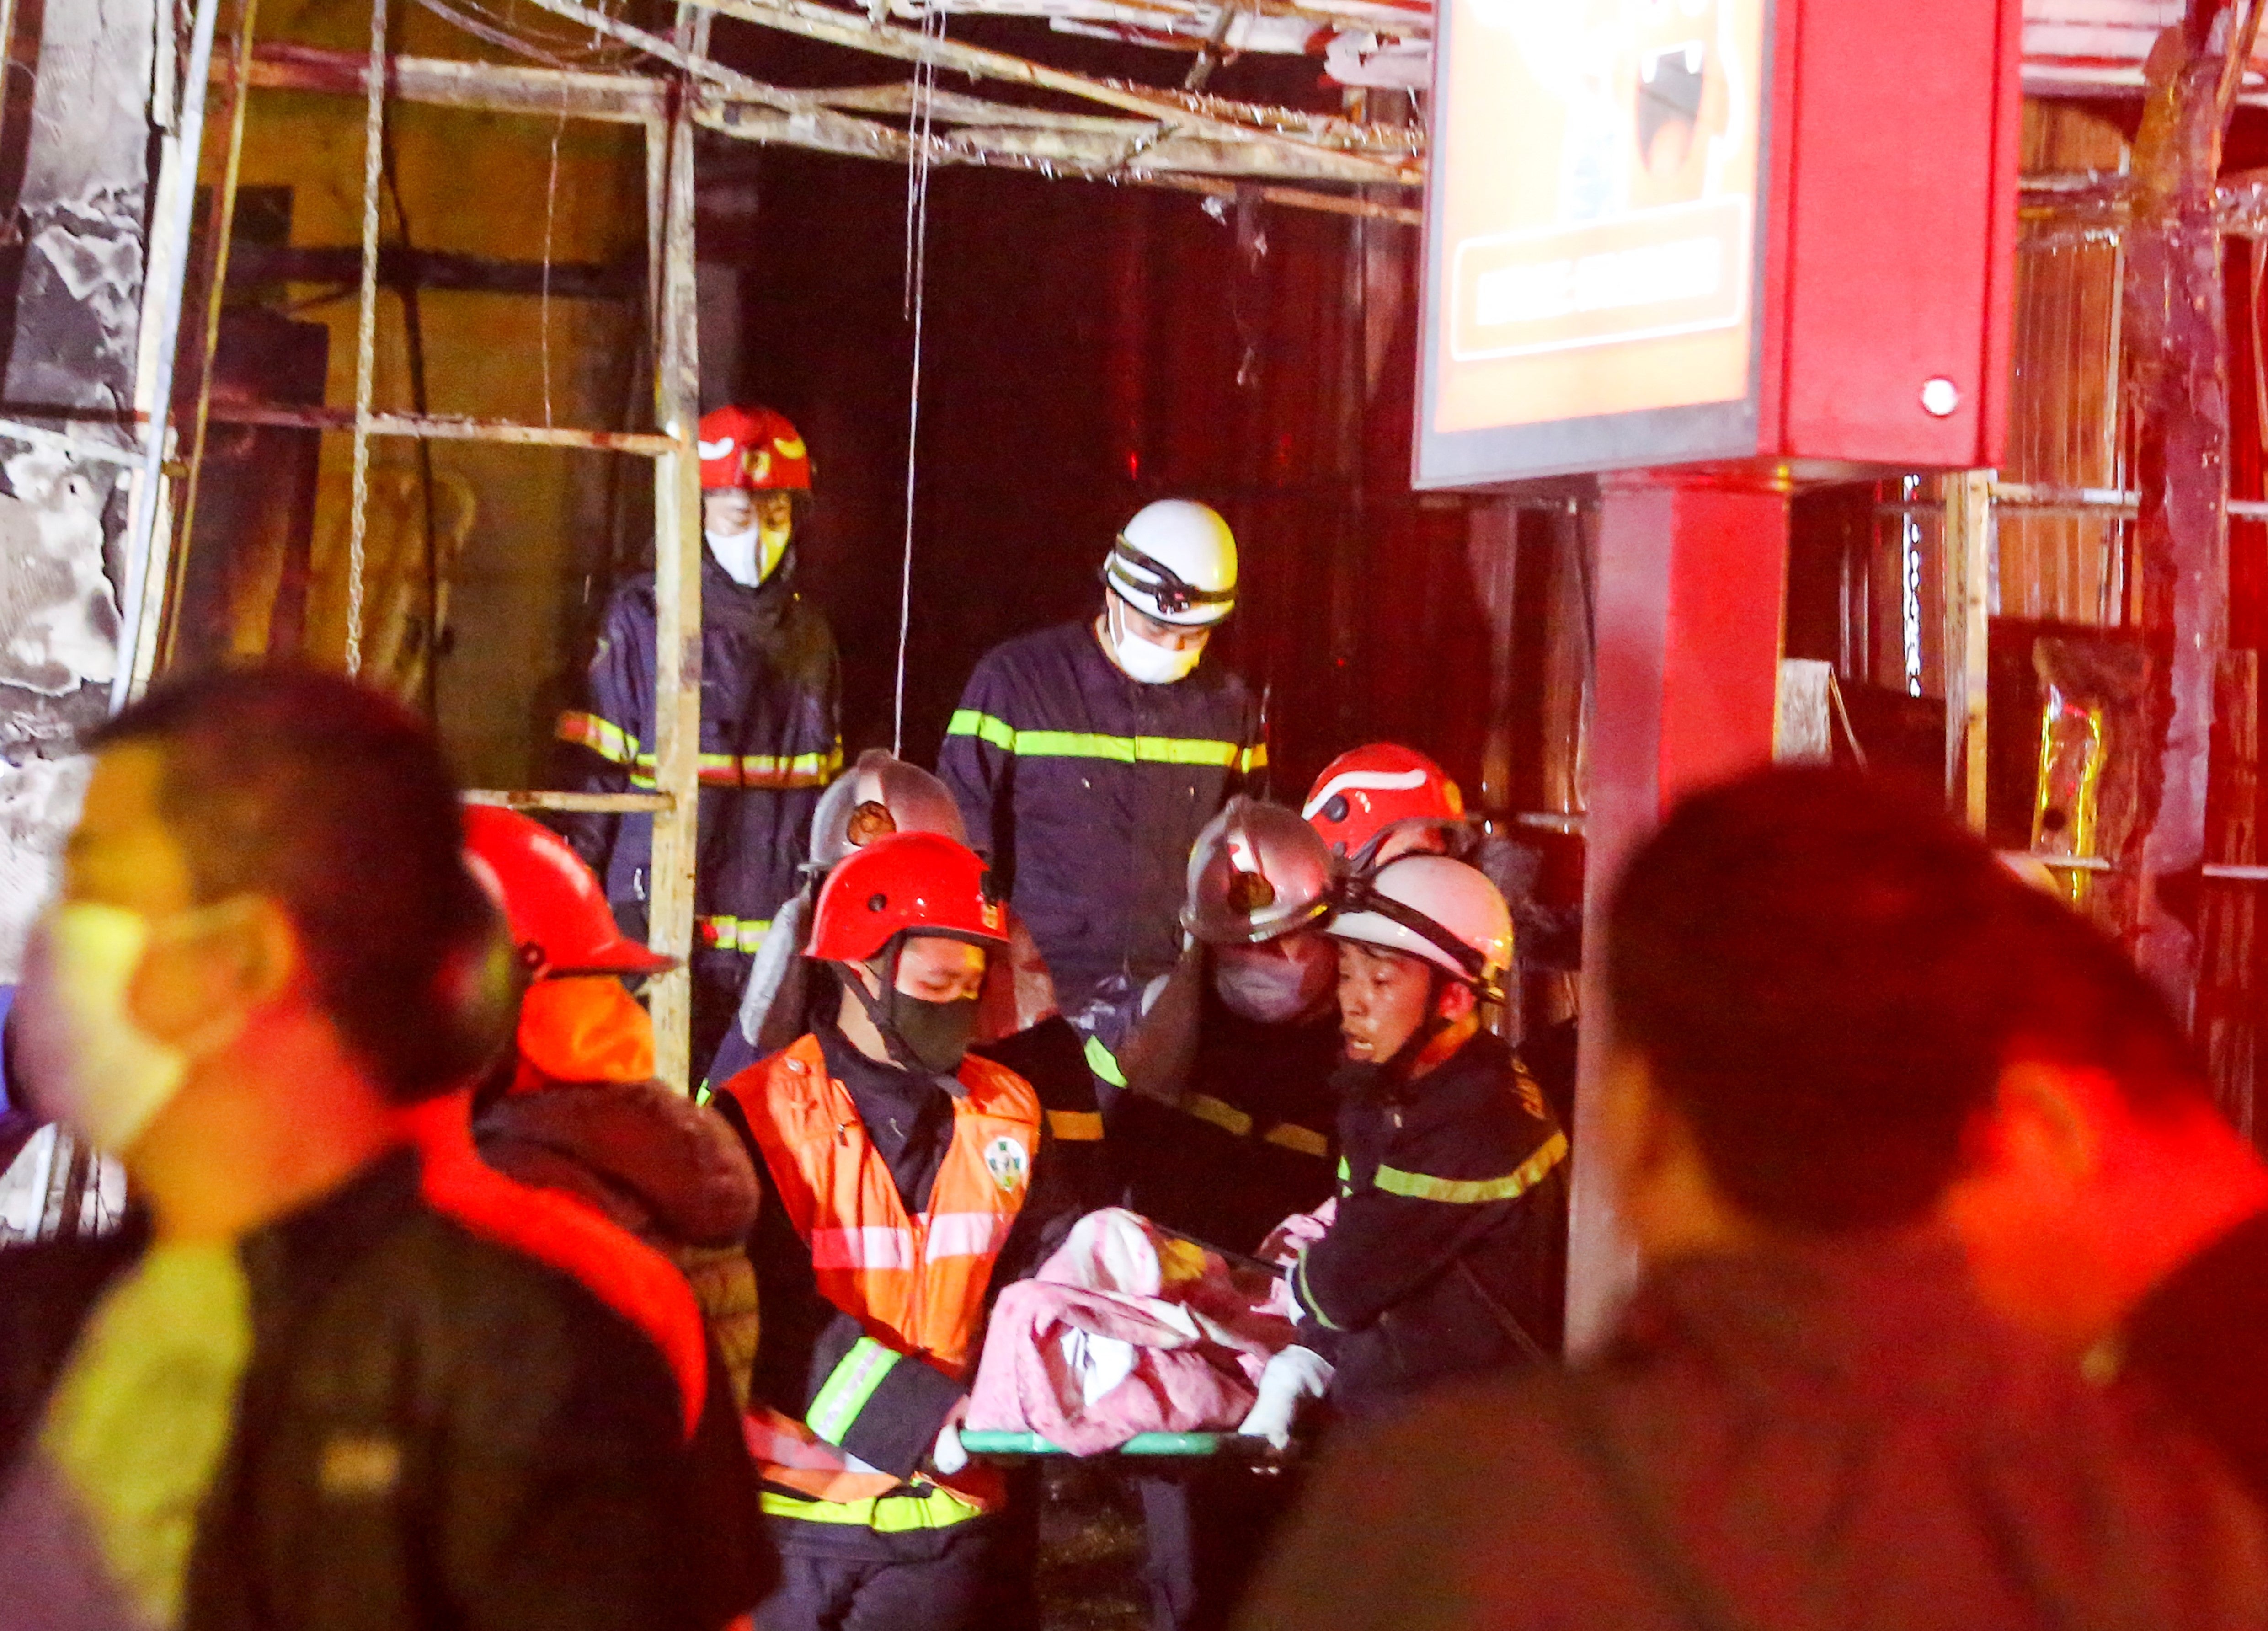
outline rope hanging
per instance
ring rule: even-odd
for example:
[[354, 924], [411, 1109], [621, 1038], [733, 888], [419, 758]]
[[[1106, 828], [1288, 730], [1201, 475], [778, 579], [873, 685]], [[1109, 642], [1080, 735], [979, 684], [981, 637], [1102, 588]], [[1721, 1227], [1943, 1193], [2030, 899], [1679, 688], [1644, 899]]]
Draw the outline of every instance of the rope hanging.
[[[902, 757], [904, 712], [910, 624], [916, 489], [923, 344], [928, 191], [931, 168], [932, 106], [937, 69], [926, 48], [915, 64], [909, 114], [909, 162], [907, 210], [904, 314], [913, 325], [904, 499], [904, 532], [902, 560], [900, 616], [894, 687], [893, 755]], [[923, 18], [924, 45], [944, 35], [944, 12], [933, 8]]]
[[372, 0], [370, 54], [367, 70], [360, 280], [349, 548], [349, 579], [343, 666], [350, 678], [360, 675], [368, 516], [370, 439], [373, 378], [384, 100], [387, 73], [387, 0]]

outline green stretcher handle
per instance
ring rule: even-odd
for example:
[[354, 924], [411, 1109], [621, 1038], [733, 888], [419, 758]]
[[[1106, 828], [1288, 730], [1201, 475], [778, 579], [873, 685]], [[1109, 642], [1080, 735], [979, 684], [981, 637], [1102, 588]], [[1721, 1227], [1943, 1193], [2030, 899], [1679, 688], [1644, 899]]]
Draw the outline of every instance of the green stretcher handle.
[[[1134, 1456], [1202, 1457], [1217, 1455], [1242, 1443], [1238, 1435], [1225, 1433], [1189, 1433], [1157, 1432], [1138, 1434], [1120, 1445], [1114, 1453]], [[1069, 1453], [1058, 1446], [1030, 1432], [963, 1430], [959, 1435], [962, 1447], [972, 1455], [1060, 1455]]]

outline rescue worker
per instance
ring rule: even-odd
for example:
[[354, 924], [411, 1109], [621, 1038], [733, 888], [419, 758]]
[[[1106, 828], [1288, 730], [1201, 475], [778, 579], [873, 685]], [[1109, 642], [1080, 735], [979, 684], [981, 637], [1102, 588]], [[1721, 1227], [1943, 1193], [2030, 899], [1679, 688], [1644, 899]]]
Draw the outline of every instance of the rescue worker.
[[[737, 1015], [708, 1072], [707, 1082], [718, 1085], [831, 1018], [841, 990], [804, 952], [812, 904], [833, 867], [873, 839], [902, 831], [934, 832], [964, 843], [966, 831], [954, 798], [936, 776], [880, 749], [870, 749], [826, 791], [814, 813], [804, 887], [778, 910], [774, 934], [758, 955]], [[1006, 950], [989, 962], [975, 1052], [1026, 1079], [1039, 1094], [1069, 1186], [1085, 1210], [1113, 1203], [1094, 1080], [1084, 1061], [1082, 1040], [1058, 1012], [1049, 972], [1022, 924], [1008, 911]]]
[[674, 1261], [689, 1281], [739, 1406], [744, 1406], [758, 1335], [757, 1292], [743, 1243], [756, 1217], [760, 1192], [747, 1152], [723, 1117], [655, 1080], [652, 1020], [624, 983], [667, 970], [674, 962], [621, 934], [596, 879], [557, 834], [519, 812], [477, 804], [465, 809], [467, 862], [504, 907], [524, 983], [512, 1047], [474, 1099], [474, 1135], [480, 1155], [492, 1168], [526, 1185], [571, 1194]]
[[[1323, 928], [1332, 908], [1332, 859], [1317, 833], [1292, 809], [1239, 795], [1206, 827], [1189, 856], [1182, 922], [1190, 940], [1181, 962], [1121, 1052], [1130, 1089], [1119, 1101], [1111, 1138], [1128, 1177], [1126, 1204], [1154, 1222], [1212, 1246], [1250, 1256], [1288, 1215], [1317, 1208], [1333, 1193], [1333, 1075], [1340, 1062], [1336, 952]], [[1153, 1631], [1225, 1626], [1285, 1502], [1285, 1483], [1228, 1464], [1136, 1481], [1145, 1524], [1145, 1573]]]
[[[733, 406], [703, 416], [699, 427], [705, 547], [702, 580], [700, 799], [693, 975], [693, 1058], [707, 1059], [723, 1035], [776, 908], [795, 892], [806, 831], [818, 794], [839, 768], [839, 661], [826, 619], [794, 591], [792, 543], [809, 514], [812, 469], [804, 442], [786, 418], [768, 408]], [[587, 708], [561, 715], [558, 737], [587, 751], [584, 789], [615, 793], [653, 787], [656, 615], [653, 576], [644, 572], [622, 584], [609, 602], [588, 673]], [[652, 848], [651, 816], [585, 813], [562, 817], [559, 823], [580, 855], [600, 875], [620, 925], [632, 938], [646, 939]]]
[[1366, 874], [1404, 853], [1434, 853], [1465, 860], [1483, 872], [1509, 904], [1515, 927], [1517, 978], [1506, 981], [1504, 1009], [1488, 1022], [1514, 1042], [1562, 1124], [1572, 1117], [1577, 1025], [1571, 1011], [1553, 1022], [1548, 1000], [1531, 1012], [1529, 982], [1539, 976], [1573, 976], [1580, 968], [1581, 919], [1580, 905], [1546, 903], [1547, 854], [1539, 844], [1566, 841], [1472, 822], [1456, 783], [1429, 756], [1399, 744], [1381, 742], [1350, 750], [1326, 765], [1308, 793], [1302, 811], [1349, 874]]
[[836, 866], [814, 903], [808, 954], [831, 969], [842, 991], [833, 1019], [726, 1083], [717, 1102], [744, 1134], [766, 1184], [766, 1207], [749, 1244], [763, 1299], [763, 1332], [747, 1434], [764, 1481], [762, 1505], [782, 1557], [782, 1583], [755, 1610], [761, 1631], [857, 1626], [940, 1631], [997, 1624], [1015, 1583], [999, 1562], [1005, 1540], [998, 1476], [968, 1466], [957, 1434], [993, 1288], [1027, 1272], [1067, 1233], [1075, 1212], [1063, 1199], [1038, 1096], [1022, 1078], [968, 1052], [986, 964], [1005, 944], [1005, 919], [978, 856], [942, 835], [906, 831], [873, 839]]
[[1495, 888], [1476, 868], [1446, 858], [1415, 853], [1350, 882], [1329, 934], [1339, 942], [1338, 997], [1346, 1066], [1339, 1074], [1341, 1167], [1336, 1214], [1325, 1236], [1302, 1253], [1288, 1277], [1300, 1317], [1299, 1343], [1271, 1360], [1245, 1430], [1282, 1441], [1300, 1405], [1325, 1389], [1340, 1412], [1371, 1415], [1437, 1382], [1552, 1357], [1560, 1346], [1566, 1207], [1566, 1137], [1506, 1043], [1479, 1026], [1479, 1005], [1499, 1000], [1514, 948], [1510, 914]]
[[1182, 923], [1190, 939], [1180, 963], [1121, 1050], [1130, 1090], [1119, 1104], [1114, 1136], [1126, 1177], [1127, 1205], [1152, 1221], [1216, 1247], [1250, 1256], [1285, 1216], [1317, 1207], [1333, 1192], [1333, 1074], [1340, 1064], [1336, 950], [1323, 930], [1332, 907], [1330, 858], [1314, 832], [1289, 809], [1238, 794], [1203, 831], [1189, 857]]
[[1214, 631], [1233, 611], [1238, 587], [1237, 550], [1226, 521], [1202, 503], [1165, 498], [1139, 510], [1117, 537], [1103, 567], [1104, 602], [1097, 616], [1011, 639], [981, 659], [949, 723], [938, 768], [960, 804], [972, 845], [990, 856], [1010, 898], [1049, 964], [1064, 1012], [1085, 1037], [1097, 1076], [1113, 1092], [1124, 1083], [1114, 1055], [1147, 983], [1174, 967], [1182, 867], [1198, 832], [1267, 756], [1256, 704], [1238, 675], [1201, 661]]

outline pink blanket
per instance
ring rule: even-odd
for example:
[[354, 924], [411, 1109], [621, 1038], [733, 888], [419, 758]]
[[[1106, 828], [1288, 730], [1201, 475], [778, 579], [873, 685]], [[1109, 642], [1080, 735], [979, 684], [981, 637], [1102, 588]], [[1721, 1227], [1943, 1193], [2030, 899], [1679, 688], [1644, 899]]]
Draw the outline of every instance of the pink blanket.
[[1230, 1268], [1223, 1260], [1121, 1208], [1086, 1215], [1034, 1279], [1005, 1288], [996, 1303], [967, 1419], [969, 1429], [1031, 1431], [1076, 1455], [1099, 1454], [1146, 1431], [1233, 1431], [1254, 1403], [1253, 1384], [1268, 1356], [1292, 1340], [1291, 1323], [1268, 1306], [1279, 1280]]

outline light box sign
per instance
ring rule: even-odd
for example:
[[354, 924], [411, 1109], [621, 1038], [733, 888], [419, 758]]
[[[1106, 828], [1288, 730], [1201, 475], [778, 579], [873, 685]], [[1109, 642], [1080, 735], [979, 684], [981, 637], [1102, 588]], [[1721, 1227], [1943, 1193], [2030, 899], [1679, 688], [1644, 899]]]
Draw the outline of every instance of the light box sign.
[[1427, 192], [1425, 318], [1417, 476], [1419, 486], [1466, 485], [1569, 472], [1754, 455], [1756, 450], [1757, 306], [1769, 0], [1440, 0], [1430, 186]]

